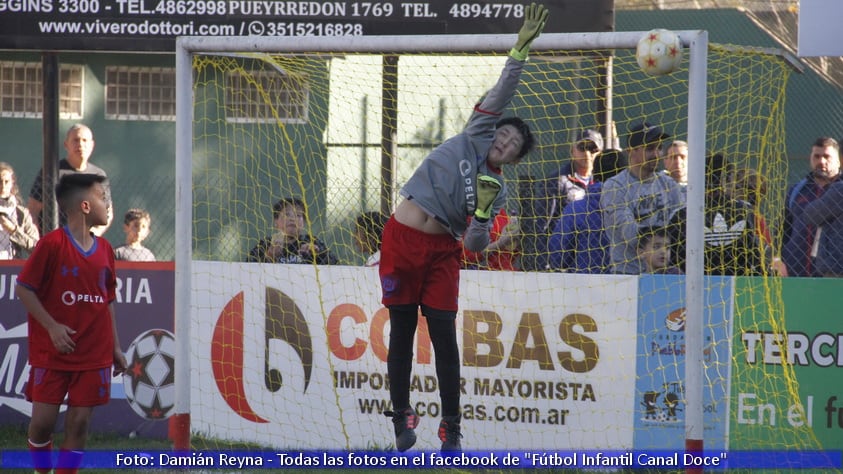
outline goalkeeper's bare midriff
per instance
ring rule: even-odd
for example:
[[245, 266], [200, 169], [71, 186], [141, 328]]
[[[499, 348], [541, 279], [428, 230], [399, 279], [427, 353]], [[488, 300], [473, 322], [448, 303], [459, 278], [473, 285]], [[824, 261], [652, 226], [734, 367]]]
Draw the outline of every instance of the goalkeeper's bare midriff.
[[410, 200], [404, 199], [397, 207], [394, 213], [395, 219], [402, 224], [419, 231], [428, 234], [447, 234], [450, 232], [432, 216], [431, 216], [420, 207]]

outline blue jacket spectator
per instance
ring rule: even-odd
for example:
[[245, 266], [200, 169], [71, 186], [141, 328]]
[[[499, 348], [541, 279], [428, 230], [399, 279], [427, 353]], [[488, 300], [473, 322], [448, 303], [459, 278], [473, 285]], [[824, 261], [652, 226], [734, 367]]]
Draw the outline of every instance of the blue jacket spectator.
[[806, 219], [805, 206], [821, 197], [830, 185], [841, 180], [839, 150], [839, 144], [834, 138], [821, 137], [814, 141], [809, 159], [811, 172], [792, 187], [787, 192], [783, 236], [782, 259], [786, 265], [789, 276], [818, 277], [823, 276], [815, 265], [813, 252], [817, 235], [817, 226]]
[[820, 197], [809, 203], [804, 208], [804, 221], [820, 230], [814, 269], [825, 277], [843, 277], [843, 180], [838, 180], [828, 186]]
[[593, 173], [594, 179], [586, 189], [586, 198], [569, 202], [562, 211], [562, 216], [554, 223], [553, 232], [548, 242], [550, 265], [552, 270], [580, 273], [608, 273], [610, 263], [609, 254], [609, 238], [603, 229], [602, 213], [600, 207], [600, 195], [604, 181], [612, 177], [627, 166], [626, 158], [621, 150], [606, 150], [595, 160]]

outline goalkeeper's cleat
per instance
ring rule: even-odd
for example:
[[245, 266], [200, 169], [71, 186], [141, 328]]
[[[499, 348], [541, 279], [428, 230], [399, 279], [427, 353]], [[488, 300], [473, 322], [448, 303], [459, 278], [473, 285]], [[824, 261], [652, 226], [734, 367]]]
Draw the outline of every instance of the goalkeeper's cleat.
[[460, 423], [461, 415], [457, 415], [455, 416], [444, 416], [439, 426], [438, 433], [439, 438], [442, 442], [441, 449], [442, 452], [448, 452], [461, 451], [461, 440], [462, 436], [460, 428]]
[[392, 417], [396, 440], [396, 449], [401, 452], [408, 450], [415, 444], [417, 438], [414, 429], [419, 425], [419, 417], [411, 407], [398, 411], [385, 411], [384, 415]]

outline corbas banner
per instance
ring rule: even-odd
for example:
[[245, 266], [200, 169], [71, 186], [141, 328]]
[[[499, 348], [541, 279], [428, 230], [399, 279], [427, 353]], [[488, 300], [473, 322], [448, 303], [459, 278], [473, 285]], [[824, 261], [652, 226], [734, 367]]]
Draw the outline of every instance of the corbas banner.
[[[153, 335], [169, 335], [173, 332], [174, 266], [172, 262], [137, 263], [117, 262], [118, 279], [117, 298], [115, 305], [119, 335], [123, 349], [127, 352], [134, 342], [146, 356], [152, 350], [165, 349], [170, 353], [170, 347], [152, 347]], [[23, 390], [29, 374], [26, 311], [14, 291], [17, 276], [22, 268], [22, 260], [0, 263], [0, 384], [0, 426], [26, 426], [31, 414], [31, 404], [24, 399]], [[124, 389], [124, 376], [112, 379], [112, 398], [109, 404], [95, 409], [91, 425], [92, 432], [128, 434], [134, 431], [144, 436], [166, 437], [168, 424], [164, 422], [166, 413], [157, 413], [152, 410], [142, 416], [136, 411], [143, 412], [140, 408], [130, 407]], [[171, 379], [172, 361], [170, 357], [159, 357], [154, 359], [159, 376], [152, 377], [159, 385], [163, 379]], [[135, 357], [134, 371], [140, 371], [145, 358]], [[138, 380], [150, 380], [145, 374], [138, 373]], [[139, 397], [144, 398], [143, 390], [138, 390]]]
[[[0, 49], [139, 51], [173, 52], [177, 36], [340, 36], [385, 35], [488, 34], [514, 34], [522, 23], [524, 8], [529, 2], [474, 1], [470, 2], [442, 1], [408, 2], [395, 1], [389, 2], [253, 0], [0, 0]], [[614, 0], [552, 0], [543, 2], [551, 10], [546, 32], [600, 32], [614, 30]]]

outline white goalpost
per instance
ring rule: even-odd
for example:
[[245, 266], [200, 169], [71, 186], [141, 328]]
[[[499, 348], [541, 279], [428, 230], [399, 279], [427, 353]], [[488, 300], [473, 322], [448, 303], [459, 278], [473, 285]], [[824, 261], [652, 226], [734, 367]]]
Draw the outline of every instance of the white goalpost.
[[[190, 418], [201, 391], [195, 378], [206, 369], [195, 367], [205, 356], [196, 354], [196, 346], [207, 342], [210, 336], [196, 334], [197, 328], [212, 324], [207, 314], [224, 314], [229, 306], [216, 304], [212, 310], [196, 310], [208, 306], [206, 299], [216, 297], [210, 289], [218, 284], [214, 273], [226, 273], [235, 280], [240, 270], [254, 279], [219, 286], [250, 299], [249, 287], [261, 289], [278, 280], [274, 268], [261, 264], [232, 264], [214, 270], [216, 263], [195, 255], [194, 177], [197, 163], [194, 139], [196, 132], [194, 59], [196, 55], [230, 56], [238, 54], [313, 55], [346, 52], [399, 55], [403, 54], [467, 52], [503, 56], [512, 45], [515, 35], [446, 35], [442, 36], [268, 37], [179, 37], [176, 43], [176, 157], [175, 332], [178, 346], [175, 362], [176, 405], [171, 424], [175, 450], [190, 450], [192, 427], [206, 433], [209, 421]], [[690, 451], [703, 451], [704, 364], [704, 326], [703, 229], [705, 159], [690, 159], [687, 198], [687, 268], [684, 291], [686, 314], [685, 330], [684, 399], [685, 448]], [[677, 31], [689, 56], [687, 71], [687, 139], [690, 157], [706, 157], [707, 74], [709, 46], [707, 31]], [[591, 290], [591, 276], [568, 274], [524, 274], [478, 275], [479, 285], [520, 285], [522, 292], [506, 303], [518, 308], [540, 308], [543, 303], [528, 298], [554, 299], [553, 292], [588, 295]], [[302, 264], [301, 270], [284, 268], [290, 274], [288, 294], [313, 301], [307, 305], [320, 313], [318, 320], [328, 326], [336, 313], [326, 301], [322, 286], [359, 278], [352, 267], [324, 269]], [[543, 51], [634, 49], [644, 32], [617, 32], [609, 33], [542, 34], [532, 45], [531, 56], [540, 62]], [[345, 373], [320, 358], [320, 344], [329, 345], [332, 336], [314, 332], [331, 332], [322, 325], [309, 328], [314, 348], [297, 350], [296, 360], [305, 360], [308, 353], [315, 359], [303, 373], [284, 374], [285, 381], [303, 378], [305, 390], [308, 383], [337, 387], [337, 374]], [[340, 420], [355, 420], [339, 395], [326, 396]], [[215, 418], [223, 437], [243, 421], [225, 413]], [[260, 338], [259, 331], [247, 328], [242, 330], [245, 359], [237, 370], [249, 370], [249, 334]], [[248, 388], [239, 396], [253, 400], [253, 407], [272, 404], [249, 392]], [[313, 441], [303, 441], [294, 448], [326, 448]], [[257, 408], [250, 411], [253, 422], [267, 421]], [[366, 274], [363, 283], [378, 286], [375, 274]], [[384, 434], [390, 429], [385, 418], [381, 417], [372, 422], [383, 426]], [[271, 343], [267, 339], [265, 356], [268, 375]], [[631, 449], [631, 445], [593, 446], [614, 449]], [[241, 303], [240, 314], [249, 312], [251, 302]], [[613, 301], [605, 312], [610, 313], [623, 304]], [[620, 442], [608, 434], [601, 434], [606, 443]], [[507, 431], [490, 420], [491, 431]], [[196, 291], [197, 279], [204, 285], [201, 292]], [[531, 293], [537, 284], [544, 293]], [[468, 283], [470, 294], [474, 279], [472, 275]], [[348, 445], [341, 443], [333, 449], [345, 449]], [[625, 323], [618, 318], [607, 325]], [[487, 325], [478, 323], [476, 327], [484, 331]], [[470, 401], [477, 394], [468, 389]], [[214, 396], [201, 393], [203, 401]], [[537, 370], [535, 380], [545, 375]], [[307, 286], [296, 286], [301, 281], [309, 282]], [[605, 104], [606, 110], [612, 111], [612, 104]], [[290, 423], [295, 423], [296, 417], [290, 414]], [[337, 299], [336, 308], [345, 300]], [[629, 283], [620, 276], [618, 282]], [[541, 101], [541, 92], [534, 96]], [[303, 174], [299, 181], [308, 181]]]

